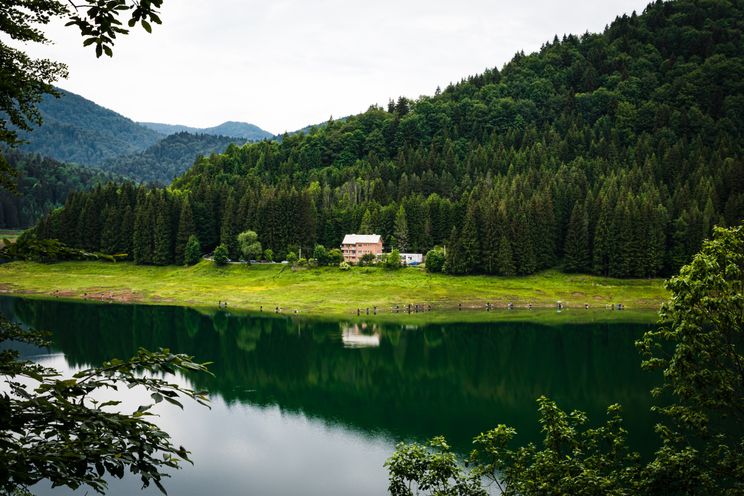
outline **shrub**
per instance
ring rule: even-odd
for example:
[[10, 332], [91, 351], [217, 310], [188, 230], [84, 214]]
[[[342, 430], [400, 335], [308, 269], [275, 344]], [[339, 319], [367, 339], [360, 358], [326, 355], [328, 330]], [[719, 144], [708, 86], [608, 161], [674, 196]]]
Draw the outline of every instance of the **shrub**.
[[329, 257], [328, 250], [323, 245], [317, 244], [313, 251], [313, 255], [312, 259], [316, 259], [317, 265], [321, 265], [321, 266], [329, 264]]
[[184, 261], [185, 265], [193, 265], [199, 262], [201, 255], [201, 247], [198, 239], [195, 235], [191, 235], [188, 239], [184, 251]]
[[443, 250], [439, 247], [435, 247], [426, 254], [425, 261], [425, 267], [428, 272], [437, 273], [442, 272], [445, 262], [445, 254]]
[[363, 255], [360, 259], [358, 263], [359, 266], [363, 266], [372, 265], [375, 263], [376, 257], [373, 253], [368, 253]]
[[386, 257], [384, 263], [385, 268], [390, 269], [399, 269], [401, 266], [400, 258], [400, 254], [398, 250], [394, 248]]
[[297, 264], [298, 262], [298, 258], [297, 254], [293, 251], [291, 251], [286, 255], [286, 260], [293, 266]]
[[344, 261], [343, 254], [340, 248], [335, 248], [328, 251], [328, 265], [338, 265]]
[[213, 255], [213, 260], [216, 265], [221, 266], [226, 265], [230, 261], [228, 255], [228, 249], [226, 245], [222, 243], [214, 250]]
[[351, 268], [350, 264], [348, 262], [342, 261], [339, 265], [339, 269], [343, 271], [349, 271]]
[[264, 256], [265, 260], [269, 262], [273, 262], [273, 250], [269, 249], [266, 249], [264, 252]]
[[263, 252], [261, 244], [258, 240], [257, 234], [253, 231], [248, 230], [239, 234], [237, 239], [243, 259], [247, 261], [254, 260], [260, 258]]

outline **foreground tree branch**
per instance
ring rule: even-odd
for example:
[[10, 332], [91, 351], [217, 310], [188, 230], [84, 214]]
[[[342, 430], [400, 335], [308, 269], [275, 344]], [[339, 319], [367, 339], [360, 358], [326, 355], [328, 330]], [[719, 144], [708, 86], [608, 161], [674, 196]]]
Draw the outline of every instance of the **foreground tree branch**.
[[[140, 477], [143, 488], [153, 483], [165, 494], [162, 478], [167, 477], [166, 470], [178, 468], [180, 462], [191, 462], [188, 451], [182, 446], [173, 445], [168, 434], [149, 420], [154, 414], [149, 411], [156, 404], [164, 401], [183, 408], [180, 397], [189, 398], [202, 405], [209, 406], [208, 394], [169, 382], [157, 375], [195, 372], [208, 373], [207, 363], [196, 363], [190, 356], [172, 353], [166, 348], [153, 353], [141, 348], [130, 360], [113, 359], [102, 365], [77, 372], [70, 378], [64, 378], [54, 369], [18, 359], [18, 352], [4, 349], [0, 354], [0, 375], [4, 380], [7, 391], [0, 395], [0, 488], [7, 493], [23, 490], [42, 480], [73, 489], [86, 485], [103, 494], [107, 487], [104, 475], [122, 478], [126, 470]], [[100, 401], [93, 398], [93, 393], [106, 390], [118, 391], [125, 387], [142, 389], [150, 394], [151, 402], [140, 404], [132, 412], [125, 412], [119, 400]], [[25, 330], [3, 319], [0, 323], [0, 343], [6, 341], [22, 342], [42, 346], [48, 344], [39, 332]]]

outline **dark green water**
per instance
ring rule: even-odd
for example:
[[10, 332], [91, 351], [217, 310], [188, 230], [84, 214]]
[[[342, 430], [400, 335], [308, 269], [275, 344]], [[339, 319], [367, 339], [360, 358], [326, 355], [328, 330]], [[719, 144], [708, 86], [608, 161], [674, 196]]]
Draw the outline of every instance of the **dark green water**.
[[[215, 363], [210, 367], [216, 377], [190, 377], [191, 385], [211, 391], [213, 410], [190, 405], [184, 410], [162, 408], [159, 422], [193, 453], [195, 465], [180, 471], [165, 485], [173, 495], [221, 494], [384, 494], [387, 480], [383, 464], [399, 440], [422, 440], [442, 433], [458, 450], [466, 451], [473, 436], [501, 422], [517, 427], [521, 443], [540, 440], [534, 399], [547, 394], [567, 409], [580, 409], [600, 421], [609, 403], [622, 403], [632, 445], [644, 454], [653, 449], [654, 435], [649, 392], [656, 379], [639, 368], [640, 359], [632, 343], [652, 324], [607, 323], [599, 324], [572, 324], [569, 316], [547, 325], [535, 322], [444, 324], [415, 326], [295, 319], [271, 316], [206, 315], [188, 308], [93, 304], [0, 298], [0, 311], [20, 322], [54, 332], [50, 354], [35, 355], [35, 359], [67, 371], [101, 362], [112, 357], [128, 357], [139, 347], [165, 347]], [[126, 495], [139, 490], [135, 480], [113, 482], [109, 494]], [[39, 487], [40, 494], [60, 494]]]

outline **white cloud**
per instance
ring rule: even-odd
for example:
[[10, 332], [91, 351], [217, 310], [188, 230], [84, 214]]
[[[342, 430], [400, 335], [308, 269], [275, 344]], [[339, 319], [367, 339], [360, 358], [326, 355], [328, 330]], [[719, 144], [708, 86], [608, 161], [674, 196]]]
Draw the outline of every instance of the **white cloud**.
[[71, 29], [56, 25], [48, 30], [56, 45], [48, 47], [28, 47], [32, 54], [67, 62], [71, 77], [59, 85], [136, 120], [186, 124], [203, 127], [229, 120], [249, 121], [273, 132], [296, 129], [309, 124], [362, 111], [372, 104], [385, 104], [390, 97], [430, 94], [438, 87], [494, 66], [501, 67], [517, 50], [534, 51], [557, 34], [601, 31], [617, 15], [645, 8], [645, 0], [614, 0], [594, 2], [532, 0], [465, 0], [457, 3], [441, 0], [378, 0], [373, 2], [354, 0], [276, 0], [269, 2], [230, 0], [181, 0], [164, 2], [162, 26], [156, 26], [151, 36], [139, 30], [120, 40], [111, 60], [95, 59], [91, 48], [82, 48], [80, 37]]

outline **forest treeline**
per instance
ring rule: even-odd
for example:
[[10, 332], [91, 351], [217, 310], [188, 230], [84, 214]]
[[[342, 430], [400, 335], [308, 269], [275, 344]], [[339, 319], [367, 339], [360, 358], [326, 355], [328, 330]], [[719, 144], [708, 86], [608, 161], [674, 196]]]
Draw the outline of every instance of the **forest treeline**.
[[115, 174], [71, 164], [64, 164], [37, 154], [27, 154], [16, 151], [4, 150], [3, 155], [10, 165], [16, 172], [16, 191], [9, 191], [0, 187], [0, 228], [23, 228], [33, 225], [44, 216], [63, 205], [71, 192], [83, 191], [121, 178]]
[[184, 173], [190, 166], [197, 156], [222, 152], [232, 143], [241, 144], [246, 143], [244, 139], [218, 135], [200, 134], [194, 134], [186, 132], [178, 132], [164, 138], [143, 151], [106, 160], [100, 169], [129, 178], [138, 182], [167, 185], [177, 176]]
[[744, 122], [744, 7], [740, 2], [679, 0], [651, 3], [641, 15], [620, 16], [602, 33], [557, 37], [534, 54], [519, 53], [500, 70], [492, 69], [415, 100], [401, 98], [339, 122], [332, 121], [305, 134], [285, 135], [281, 141], [230, 146], [224, 154], [201, 158], [168, 188], [158, 189], [116, 183], [70, 196], [64, 208], [44, 219], [35, 230], [38, 237], [55, 238], [73, 246], [127, 254], [137, 263], [181, 264], [186, 240], [194, 233], [207, 253], [223, 242], [237, 256], [236, 234], [248, 228], [257, 232], [262, 245], [280, 257], [300, 247], [338, 246], [346, 233], [380, 233], [387, 248], [423, 252], [438, 244], [447, 247], [447, 270], [452, 273], [527, 274], [548, 267], [622, 277], [645, 277], [673, 273], [696, 252], [714, 225], [732, 225], [744, 218], [744, 163], [742, 153]]

